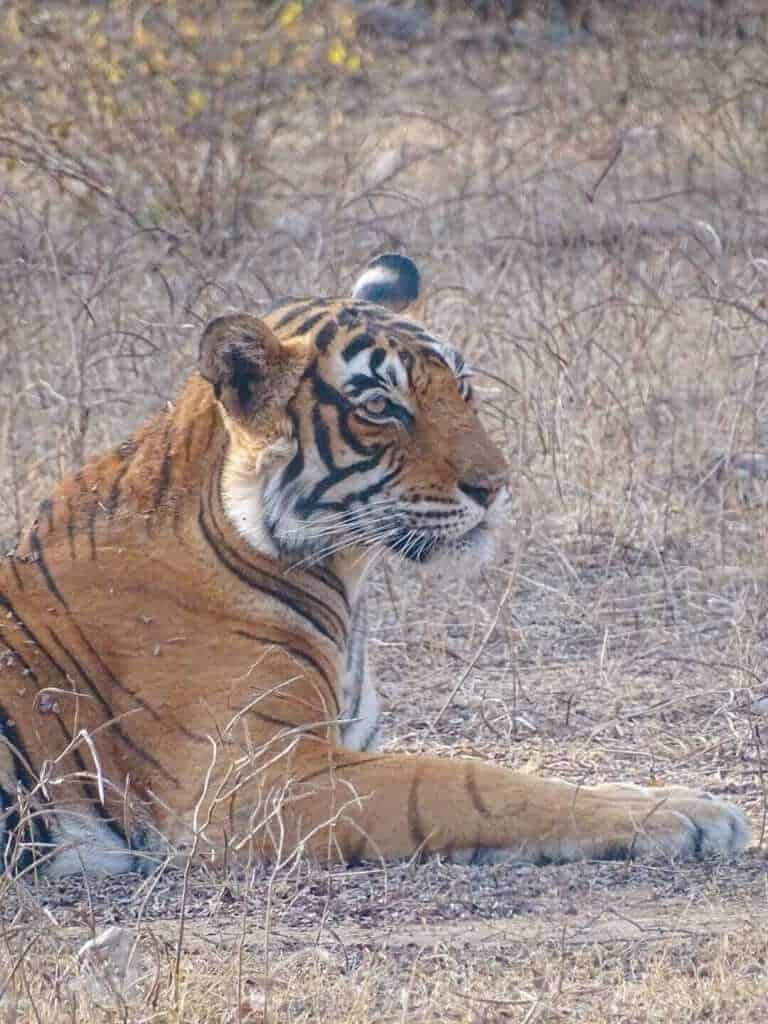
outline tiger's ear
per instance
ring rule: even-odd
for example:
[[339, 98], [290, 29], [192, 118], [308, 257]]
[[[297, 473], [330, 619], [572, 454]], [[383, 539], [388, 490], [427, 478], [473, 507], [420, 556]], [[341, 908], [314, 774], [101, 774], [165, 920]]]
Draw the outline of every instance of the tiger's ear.
[[286, 357], [277, 338], [266, 324], [258, 318], [245, 314], [217, 317], [207, 325], [200, 340], [198, 366], [199, 372], [212, 386], [216, 397], [231, 415], [240, 419], [250, 418], [257, 410], [265, 408], [275, 400], [279, 386], [279, 379], [285, 368]]
[[418, 299], [420, 288], [420, 274], [416, 265], [409, 257], [394, 253], [386, 253], [373, 259], [355, 283], [352, 294], [354, 299], [359, 299], [385, 306], [396, 312], [401, 312]]

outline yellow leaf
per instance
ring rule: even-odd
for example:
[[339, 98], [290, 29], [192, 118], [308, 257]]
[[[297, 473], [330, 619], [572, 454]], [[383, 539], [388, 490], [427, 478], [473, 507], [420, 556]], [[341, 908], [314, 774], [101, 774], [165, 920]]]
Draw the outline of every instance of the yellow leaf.
[[10, 39], [15, 41], [20, 39], [22, 35], [19, 18], [18, 9], [14, 6], [8, 10], [5, 21], [6, 25], [6, 32]]
[[361, 70], [361, 57], [355, 54], [349, 56], [346, 61], [346, 67], [349, 72], [355, 73]]
[[201, 91], [197, 89], [192, 89], [188, 95], [187, 104], [190, 114], [196, 115], [202, 112], [208, 105], [208, 97]]
[[342, 65], [346, 61], [348, 54], [347, 50], [343, 42], [338, 38], [333, 40], [327, 52], [327, 58], [330, 63], [336, 66]]
[[280, 26], [287, 29], [299, 18], [303, 11], [303, 3], [299, 0], [291, 0], [285, 6], [281, 12], [279, 19]]
[[107, 36], [102, 33], [98, 33], [93, 36], [92, 40], [92, 44], [95, 49], [99, 50], [108, 47], [109, 43]]
[[102, 14], [97, 11], [93, 11], [89, 16], [86, 21], [87, 27], [92, 28], [99, 24], [102, 19]]
[[112, 61], [106, 67], [106, 77], [111, 84], [118, 84], [123, 79], [124, 75], [117, 61]]
[[163, 72], [166, 68], [168, 63], [168, 58], [162, 50], [156, 49], [151, 52], [147, 57], [147, 63], [151, 71], [156, 74]]
[[153, 45], [157, 42], [156, 38], [151, 32], [144, 28], [142, 22], [137, 22], [133, 31], [133, 41], [136, 46], [143, 49]]
[[201, 29], [198, 23], [191, 17], [186, 16], [181, 18], [178, 23], [178, 31], [181, 36], [188, 39], [197, 39], [201, 34]]

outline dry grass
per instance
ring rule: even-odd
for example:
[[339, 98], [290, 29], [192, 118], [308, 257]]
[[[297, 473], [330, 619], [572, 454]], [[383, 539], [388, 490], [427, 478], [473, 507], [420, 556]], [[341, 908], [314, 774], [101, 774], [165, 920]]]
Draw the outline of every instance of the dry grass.
[[[127, 432], [172, 395], [192, 364], [201, 322], [230, 308], [257, 310], [273, 296], [342, 292], [372, 251], [400, 246], [417, 257], [427, 277], [426, 319], [460, 344], [483, 372], [487, 413], [514, 469], [516, 508], [507, 557], [478, 582], [442, 584], [391, 565], [375, 578], [373, 654], [385, 702], [388, 741], [402, 748], [477, 754], [575, 779], [677, 780], [729, 794], [751, 813], [759, 847], [736, 864], [473, 869], [445, 866], [222, 879], [192, 872], [181, 937], [181, 878], [170, 870], [137, 891], [138, 881], [27, 886], [4, 881], [0, 1011], [6, 1020], [256, 1021], [273, 1020], [525, 1022], [764, 1021], [768, 1009], [763, 839], [766, 808], [764, 780], [768, 396], [766, 337], [768, 110], [765, 21], [745, 41], [728, 34], [705, 41], [672, 15], [601, 13], [601, 42], [553, 48], [534, 13], [523, 44], [501, 49], [491, 31], [466, 19], [440, 23], [422, 44], [361, 38], [345, 4], [319, 4], [287, 26], [278, 5], [179, 3], [171, 5], [11, 3], [0, 9], [0, 297], [0, 533], [10, 545], [24, 518], [62, 472]], [[84, 940], [115, 921], [136, 948], [125, 978], [120, 955], [74, 957]]]

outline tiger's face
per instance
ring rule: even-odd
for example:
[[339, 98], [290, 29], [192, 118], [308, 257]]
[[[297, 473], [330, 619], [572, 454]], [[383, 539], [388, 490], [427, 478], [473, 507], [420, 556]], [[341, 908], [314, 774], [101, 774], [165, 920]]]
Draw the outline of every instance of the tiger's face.
[[[507, 502], [507, 466], [479, 420], [465, 361], [457, 351], [400, 314], [407, 273], [418, 273], [404, 257], [388, 256], [375, 261], [358, 282], [351, 299], [296, 303], [276, 309], [261, 323], [272, 336], [261, 375], [281, 378], [287, 397], [282, 413], [257, 430], [261, 410], [249, 419], [225, 407], [232, 442], [223, 481], [224, 504], [236, 526], [253, 545], [289, 560], [318, 561], [344, 550], [390, 550], [415, 563], [435, 562], [441, 554], [480, 563], [493, 553], [493, 530], [504, 516]], [[241, 378], [241, 395], [248, 390]]]

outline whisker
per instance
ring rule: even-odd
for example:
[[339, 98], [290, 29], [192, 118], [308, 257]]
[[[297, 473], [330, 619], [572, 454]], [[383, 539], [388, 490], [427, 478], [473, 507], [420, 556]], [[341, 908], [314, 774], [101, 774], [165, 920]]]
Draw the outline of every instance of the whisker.
[[396, 533], [396, 526], [385, 530], [378, 529], [368, 534], [363, 533], [352, 537], [346, 536], [334, 544], [327, 545], [319, 550], [311, 553], [285, 569], [286, 573], [307, 565], [313, 565], [341, 551], [358, 546], [369, 547], [386, 539]]

